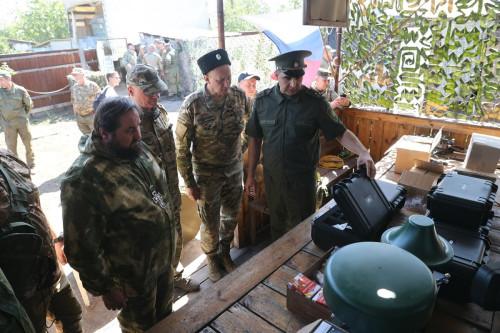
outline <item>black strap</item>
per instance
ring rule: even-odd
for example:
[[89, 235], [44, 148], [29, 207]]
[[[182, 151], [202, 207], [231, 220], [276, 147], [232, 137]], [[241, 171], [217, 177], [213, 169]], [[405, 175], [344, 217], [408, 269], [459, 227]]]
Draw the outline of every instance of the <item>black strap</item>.
[[14, 184], [9, 174], [0, 162], [0, 170], [3, 174], [10, 188], [9, 195], [10, 195], [11, 211], [11, 215], [15, 214], [19, 214], [23, 217], [29, 216], [29, 203], [27, 195], [25, 193], [21, 193], [18, 189]]

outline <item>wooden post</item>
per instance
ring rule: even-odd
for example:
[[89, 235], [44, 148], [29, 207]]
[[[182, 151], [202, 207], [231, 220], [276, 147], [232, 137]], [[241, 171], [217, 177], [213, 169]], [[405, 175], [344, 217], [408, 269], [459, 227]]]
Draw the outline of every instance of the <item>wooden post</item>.
[[219, 48], [221, 49], [225, 49], [225, 45], [224, 26], [224, 17], [223, 4], [223, 0], [217, 0], [217, 10], [218, 28]]
[[341, 47], [342, 31], [342, 27], [337, 27], [337, 42], [336, 57], [338, 57], [338, 65], [335, 65], [335, 61], [333, 66], [338, 66], [335, 75], [334, 79], [335, 81], [335, 92], [339, 92], [338, 86], [339, 84], [339, 75], [341, 63]]

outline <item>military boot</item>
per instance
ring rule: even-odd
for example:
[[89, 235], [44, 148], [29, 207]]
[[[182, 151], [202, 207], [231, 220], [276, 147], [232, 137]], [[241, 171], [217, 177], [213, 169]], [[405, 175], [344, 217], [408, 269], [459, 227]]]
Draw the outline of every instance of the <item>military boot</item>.
[[208, 275], [209, 279], [213, 282], [215, 282], [221, 279], [222, 277], [222, 273], [221, 268], [218, 261], [217, 254], [213, 254], [211, 255], [207, 255], [208, 271]]
[[219, 255], [219, 259], [221, 263], [227, 273], [231, 273], [237, 266], [232, 260], [230, 256], [230, 247], [228, 246], [222, 246], [221, 244], [220, 249], [218, 255]]

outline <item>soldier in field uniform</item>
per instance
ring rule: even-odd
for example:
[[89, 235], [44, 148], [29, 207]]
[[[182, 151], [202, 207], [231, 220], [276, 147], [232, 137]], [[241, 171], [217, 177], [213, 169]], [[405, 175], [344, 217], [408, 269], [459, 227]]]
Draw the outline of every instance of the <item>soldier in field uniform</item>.
[[182, 276], [183, 268], [180, 261], [183, 245], [182, 227], [180, 217], [180, 211], [182, 202], [179, 187], [179, 183], [176, 160], [175, 142], [171, 124], [168, 120], [168, 115], [166, 110], [162, 105], [157, 103], [159, 98], [159, 94], [168, 88], [159, 77], [158, 73], [152, 67], [145, 65], [136, 65], [131, 69], [127, 75], [127, 81], [128, 89], [131, 99], [137, 103], [142, 109], [143, 113], [141, 125], [142, 141], [148, 145], [161, 160], [160, 165], [166, 174], [168, 182], [168, 188], [173, 203], [175, 224], [178, 235], [176, 247], [176, 253], [172, 264], [175, 270], [174, 281], [174, 286], [187, 291], [194, 291], [199, 289], [199, 283], [191, 279]]
[[164, 318], [172, 311], [173, 295], [173, 275], [172, 262], [175, 251], [176, 237], [173, 207], [169, 193], [165, 173], [158, 164], [159, 160], [141, 139], [139, 107], [130, 99], [121, 97], [103, 99], [95, 118], [95, 129], [92, 134], [82, 136], [79, 145], [81, 153], [67, 172], [61, 184], [61, 195], [66, 255], [71, 266], [79, 272], [85, 289], [95, 296], [101, 296], [106, 307], [111, 310], [119, 310], [118, 319], [123, 332], [144, 332]]
[[241, 135], [244, 128], [244, 115], [249, 112], [249, 102], [241, 89], [231, 86], [231, 76], [230, 61], [225, 50], [219, 49], [206, 54], [197, 60], [204, 77], [206, 85], [185, 98], [180, 110], [176, 130], [176, 141], [178, 152], [177, 160], [179, 171], [186, 184], [188, 196], [198, 203], [198, 211], [202, 221], [201, 232], [201, 246], [208, 259], [209, 277], [214, 282], [223, 277], [219, 261], [229, 274], [236, 267], [230, 256], [230, 246], [237, 223], [238, 211], [243, 192], [242, 183], [243, 168]]
[[181, 100], [183, 97], [182, 89], [180, 83], [179, 55], [180, 52], [182, 52], [182, 46], [177, 39], [175, 41], [178, 46], [178, 49], [174, 49], [170, 43], [165, 43], [165, 49], [166, 53], [164, 59], [164, 67], [166, 79], [167, 84], [169, 89], [168, 91], [168, 95], [170, 99], [177, 99]]
[[26, 150], [26, 162], [30, 168], [35, 168], [35, 158], [31, 143], [32, 137], [29, 122], [29, 114], [33, 107], [33, 103], [28, 93], [25, 88], [12, 82], [10, 73], [4, 70], [0, 70], [0, 110], [2, 126], [4, 130], [7, 148], [17, 156], [17, 137], [20, 136]]
[[93, 101], [101, 94], [101, 90], [98, 85], [94, 82], [86, 79], [85, 72], [82, 68], [74, 68], [71, 73], [76, 81], [76, 82], [71, 88], [71, 101], [73, 105], [73, 109], [78, 127], [83, 134], [88, 134], [93, 130], [94, 116]]

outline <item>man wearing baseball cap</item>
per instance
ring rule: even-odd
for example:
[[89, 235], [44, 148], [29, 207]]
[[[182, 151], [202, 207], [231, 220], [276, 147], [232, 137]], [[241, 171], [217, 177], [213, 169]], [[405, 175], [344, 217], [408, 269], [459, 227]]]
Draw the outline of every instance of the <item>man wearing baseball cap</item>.
[[205, 85], [187, 97], [180, 109], [176, 128], [177, 160], [180, 173], [186, 184], [188, 196], [198, 204], [198, 211], [202, 221], [201, 232], [201, 247], [207, 257], [210, 280], [214, 282], [222, 278], [222, 271], [219, 262], [228, 274], [236, 267], [229, 253], [238, 219], [238, 212], [243, 192], [242, 184], [243, 168], [241, 135], [245, 125], [244, 114], [249, 112], [249, 102], [244, 92], [236, 87], [231, 87], [231, 63], [225, 50], [219, 49], [208, 53], [199, 58], [197, 62], [205, 81]]
[[245, 73], [241, 73], [238, 78], [238, 87], [245, 91], [247, 97], [252, 98], [254, 98], [258, 91], [257, 92], [256, 85], [256, 81], [261, 79], [260, 78], [260, 77], [254, 74]]
[[317, 74], [314, 82], [312, 83], [311, 88], [318, 92], [327, 99], [333, 109], [341, 107], [347, 107], [351, 105], [348, 95], [341, 95], [340, 97], [330, 85], [331, 73], [329, 69], [320, 68]]
[[139, 64], [132, 67], [128, 73], [126, 78], [128, 91], [132, 100], [142, 108], [143, 112], [141, 127], [142, 141], [148, 145], [161, 160], [160, 166], [165, 171], [168, 182], [168, 188], [174, 208], [174, 215], [176, 230], [178, 234], [174, 259], [171, 265], [175, 268], [174, 275], [174, 286], [187, 291], [194, 291], [200, 288], [198, 282], [182, 276], [183, 268], [180, 262], [181, 254], [183, 246], [183, 238], [182, 227], [180, 218], [181, 198], [176, 160], [175, 142], [171, 124], [168, 120], [168, 115], [166, 110], [158, 101], [160, 93], [167, 90], [167, 85], [161, 80], [157, 71], [152, 67], [147, 65]]
[[73, 110], [75, 115], [78, 128], [84, 134], [90, 134], [94, 127], [94, 112], [93, 103], [96, 98], [101, 94], [101, 90], [98, 85], [94, 82], [86, 79], [84, 69], [75, 67], [70, 74], [72, 75], [76, 82], [71, 88], [71, 101], [73, 105]]
[[26, 161], [32, 172], [35, 165], [34, 153], [31, 144], [32, 136], [30, 131], [29, 116], [28, 116], [32, 109], [33, 103], [28, 93], [25, 88], [12, 82], [11, 73], [5, 70], [0, 70], [0, 106], [1, 122], [4, 130], [6, 145], [9, 150], [17, 156], [17, 137], [20, 136], [26, 151]]
[[255, 171], [260, 155], [262, 142], [264, 178], [270, 215], [271, 232], [273, 239], [277, 239], [313, 213], [316, 205], [316, 168], [319, 158], [319, 130], [323, 131], [325, 139], [329, 141], [335, 138], [349, 150], [359, 155], [358, 166], [362, 163], [366, 164], [368, 175], [373, 178], [375, 174], [374, 162], [366, 149], [353, 133], [345, 128], [324, 98], [317, 92], [302, 85], [306, 65], [303, 59], [311, 55], [310, 51], [300, 50], [286, 53], [270, 59], [275, 62], [278, 83], [273, 87], [260, 92], [255, 99], [246, 129], [249, 142], [248, 150], [249, 158], [248, 173], [245, 186], [248, 194], [254, 197], [256, 184]]

